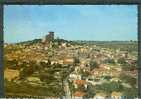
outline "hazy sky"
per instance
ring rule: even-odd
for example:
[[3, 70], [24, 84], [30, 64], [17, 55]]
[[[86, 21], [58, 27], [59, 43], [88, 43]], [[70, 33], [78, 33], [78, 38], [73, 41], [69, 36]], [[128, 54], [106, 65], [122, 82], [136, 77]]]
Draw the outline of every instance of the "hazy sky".
[[40, 38], [48, 34], [48, 31], [54, 31], [55, 33], [55, 37], [58, 37], [69, 40], [137, 40], [137, 6], [133, 5], [39, 5], [25, 5], [21, 6], [17, 5], [11, 5], [7, 6], [4, 6], [4, 38], [5, 42], [13, 43], [14, 42], [24, 41], [31, 40], [36, 38]]

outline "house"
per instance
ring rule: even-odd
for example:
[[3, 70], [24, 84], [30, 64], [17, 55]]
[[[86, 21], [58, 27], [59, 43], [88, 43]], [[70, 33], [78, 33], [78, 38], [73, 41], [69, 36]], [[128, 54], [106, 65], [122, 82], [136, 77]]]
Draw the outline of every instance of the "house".
[[80, 52], [83, 53], [87, 52], [87, 49], [85, 48], [80, 48]]
[[114, 99], [122, 99], [122, 93], [119, 92], [115, 92], [115, 91], [111, 93], [111, 98]]
[[79, 75], [74, 74], [70, 74], [69, 77], [71, 80], [72, 80], [79, 78], [77, 76]]
[[27, 81], [34, 83], [41, 83], [40, 79], [37, 77], [29, 77], [28, 76]]
[[75, 67], [75, 71], [77, 74], [80, 70], [80, 67]]
[[106, 95], [105, 93], [96, 93], [96, 96], [95, 94], [94, 99], [105, 99]]
[[74, 80], [74, 84], [75, 88], [78, 88], [78, 86], [84, 86], [87, 90], [87, 82], [84, 80]]
[[137, 60], [129, 59], [127, 59], [126, 62], [131, 65], [134, 64], [138, 63], [137, 62]]
[[123, 70], [121, 69], [123, 68], [119, 67], [114, 68], [117, 70], [115, 71], [121, 72]]
[[81, 58], [80, 61], [80, 67], [83, 68], [87, 66], [89, 66], [89, 64], [91, 59], [89, 58], [85, 59], [87, 58]]
[[78, 97], [82, 97], [86, 95], [86, 93], [81, 91], [77, 91], [72, 95]]
[[127, 88], [132, 88], [132, 86], [130, 84], [126, 83], [122, 83], [123, 86]]
[[74, 80], [74, 83], [78, 85], [82, 85], [86, 84], [86, 81], [84, 80]]
[[122, 81], [118, 78], [114, 78], [110, 79], [111, 83], [113, 81], [118, 82]]
[[64, 48], [68, 47], [67, 46], [67, 43], [61, 43], [61, 47]]
[[105, 64], [100, 64], [99, 67], [105, 69], [106, 70], [110, 70], [111, 69], [110, 66], [109, 66]]
[[55, 60], [52, 60], [51, 63], [51, 65], [59, 63]]
[[63, 64], [63, 60], [61, 59], [59, 60], [58, 61], [59, 64]]
[[65, 57], [63, 60], [63, 64], [73, 64], [74, 62], [74, 58], [70, 57]]

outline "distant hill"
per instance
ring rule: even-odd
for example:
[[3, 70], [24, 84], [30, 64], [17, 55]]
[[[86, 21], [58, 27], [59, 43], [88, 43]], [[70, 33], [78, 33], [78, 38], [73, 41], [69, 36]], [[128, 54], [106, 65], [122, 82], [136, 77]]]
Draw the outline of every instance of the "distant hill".
[[29, 44], [41, 43], [41, 39], [35, 39], [33, 40], [25, 41], [17, 43], [15, 44], [26, 44], [29, 45], [27, 44], [31, 45]]

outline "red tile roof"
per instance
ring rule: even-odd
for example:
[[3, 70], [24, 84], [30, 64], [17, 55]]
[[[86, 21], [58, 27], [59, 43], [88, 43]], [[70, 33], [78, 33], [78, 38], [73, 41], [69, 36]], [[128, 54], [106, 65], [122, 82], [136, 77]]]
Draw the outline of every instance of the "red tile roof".
[[86, 82], [85, 80], [74, 80], [74, 83], [79, 85], [83, 85], [87, 83]]
[[87, 94], [85, 92], [77, 91], [72, 95], [76, 96], [81, 97]]

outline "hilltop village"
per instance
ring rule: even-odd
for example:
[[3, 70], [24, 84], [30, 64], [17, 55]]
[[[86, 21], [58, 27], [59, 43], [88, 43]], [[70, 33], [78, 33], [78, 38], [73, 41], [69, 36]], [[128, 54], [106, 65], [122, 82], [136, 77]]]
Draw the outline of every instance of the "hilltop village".
[[4, 44], [4, 66], [5, 90], [7, 96], [13, 95], [18, 96], [44, 96], [56, 98], [64, 97], [67, 99], [79, 98], [78, 99], [84, 98], [89, 99], [89, 98], [94, 99], [105, 99], [109, 97], [114, 97], [115, 99], [120, 97], [124, 97], [137, 96], [137, 76], [138, 78], [137, 71], [137, 41], [98, 41], [69, 41], [62, 39], [54, 39], [54, 32], [50, 31], [44, 38], [13, 44]]

